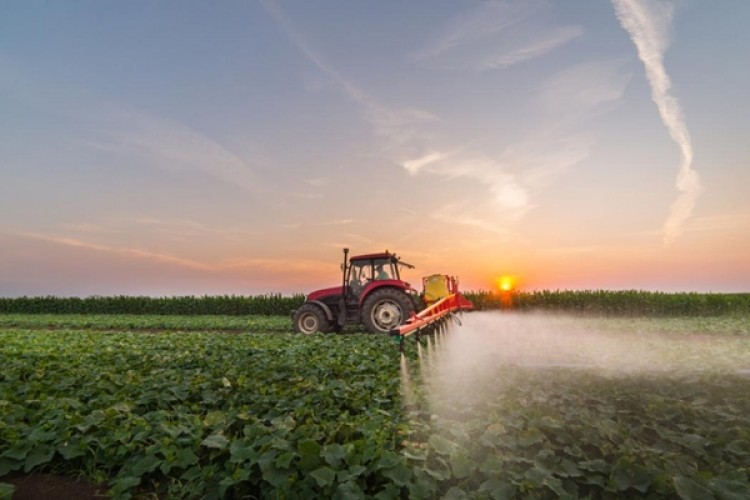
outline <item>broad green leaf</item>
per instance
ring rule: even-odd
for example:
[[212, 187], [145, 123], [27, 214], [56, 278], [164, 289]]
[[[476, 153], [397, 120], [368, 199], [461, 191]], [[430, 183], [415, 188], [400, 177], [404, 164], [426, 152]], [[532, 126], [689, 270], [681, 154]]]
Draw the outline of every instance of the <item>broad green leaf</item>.
[[468, 498], [466, 492], [462, 489], [456, 486], [450, 487], [442, 498], [445, 500], [463, 500]]
[[57, 434], [53, 431], [45, 431], [41, 429], [37, 428], [32, 431], [28, 438], [29, 441], [38, 442], [44, 442], [53, 440]]
[[673, 480], [675, 491], [680, 498], [684, 500], [702, 500], [715, 498], [714, 494], [707, 488], [693, 480], [684, 476], [676, 476]]
[[450, 464], [453, 472], [453, 476], [458, 479], [462, 479], [468, 477], [473, 472], [475, 465], [473, 461], [464, 453], [453, 453], [450, 458]]
[[390, 479], [397, 486], [407, 486], [411, 480], [412, 474], [411, 469], [405, 465], [400, 464], [388, 469], [381, 471], [383, 476]]
[[320, 487], [325, 487], [333, 484], [335, 480], [336, 476], [336, 472], [329, 467], [324, 466], [309, 473]]
[[28, 473], [36, 466], [49, 462], [52, 458], [55, 452], [54, 447], [47, 445], [43, 445], [33, 448], [26, 456], [24, 466], [24, 472]]
[[520, 433], [518, 441], [519, 445], [523, 447], [529, 447], [541, 443], [545, 440], [545, 435], [539, 429], [535, 428], [531, 428], [525, 430]]
[[509, 500], [515, 498], [515, 488], [507, 482], [496, 479], [489, 479], [482, 483], [479, 488], [479, 492], [487, 495], [494, 500]]
[[322, 448], [321, 455], [324, 459], [331, 467], [338, 468], [346, 456], [346, 451], [344, 447], [339, 444], [329, 444], [331, 445], [326, 445]]
[[10, 500], [13, 496], [14, 492], [16, 488], [14, 485], [0, 482], [0, 499], [6, 499]]
[[613, 468], [612, 473], [612, 479], [616, 486], [618, 491], [624, 491], [630, 488], [636, 489], [642, 493], [646, 492], [654, 477], [653, 472], [643, 466], [626, 461], [618, 461]]
[[455, 443], [442, 436], [436, 434], [429, 437], [429, 444], [432, 449], [437, 453], [443, 455], [449, 455], [456, 447]]
[[0, 479], [9, 473], [9, 472], [20, 469], [23, 464], [23, 462], [19, 460], [13, 460], [8, 458], [0, 457]]
[[315, 441], [311, 439], [302, 439], [298, 444], [297, 448], [299, 453], [303, 456], [308, 455], [312, 455], [317, 456], [320, 454], [321, 446]]
[[230, 449], [230, 463], [242, 463], [257, 458], [257, 452], [246, 442], [238, 440], [231, 441]]
[[181, 468], [185, 468], [198, 462], [198, 458], [195, 454], [192, 449], [187, 448], [183, 448], [176, 451], [174, 459], [173, 466]]
[[583, 470], [593, 472], [609, 473], [611, 467], [608, 463], [603, 460], [599, 459], [594, 459], [596, 460], [582, 461], [578, 463], [578, 467]]
[[137, 476], [141, 476], [148, 472], [154, 471], [162, 462], [162, 460], [154, 455], [147, 455], [140, 458], [133, 463], [130, 469], [133, 475]]
[[213, 434], [205, 438], [200, 444], [209, 448], [218, 449], [225, 449], [229, 443], [229, 440], [224, 436], [220, 434]]
[[129, 498], [132, 496], [127, 492], [139, 485], [141, 481], [141, 477], [125, 476], [118, 476], [110, 483], [114, 485], [111, 491], [114, 497], [123, 498]]
[[203, 422], [205, 426], [210, 427], [216, 427], [221, 424], [222, 426], [226, 419], [226, 414], [221, 411], [210, 411], [206, 416]]
[[365, 494], [356, 482], [350, 481], [338, 485], [333, 498], [336, 500], [349, 500], [362, 499], [367, 498]]
[[261, 464], [262, 475], [263, 479], [272, 485], [278, 488], [284, 485], [290, 481], [290, 476], [291, 474], [289, 469], [281, 468], [272, 463]]

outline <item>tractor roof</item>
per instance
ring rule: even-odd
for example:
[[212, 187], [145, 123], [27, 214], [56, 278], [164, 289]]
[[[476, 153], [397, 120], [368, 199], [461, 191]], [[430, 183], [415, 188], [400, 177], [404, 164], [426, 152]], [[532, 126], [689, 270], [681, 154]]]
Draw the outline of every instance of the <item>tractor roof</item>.
[[387, 259], [397, 259], [396, 255], [388, 252], [381, 253], [377, 253], [354, 256], [350, 257], [350, 261], [366, 260]]
[[350, 258], [350, 262], [355, 261], [369, 261], [374, 260], [385, 259], [390, 260], [402, 266], [413, 269], [415, 267], [413, 265], [405, 263], [395, 254], [386, 251], [381, 253], [366, 254], [362, 255], [354, 256]]

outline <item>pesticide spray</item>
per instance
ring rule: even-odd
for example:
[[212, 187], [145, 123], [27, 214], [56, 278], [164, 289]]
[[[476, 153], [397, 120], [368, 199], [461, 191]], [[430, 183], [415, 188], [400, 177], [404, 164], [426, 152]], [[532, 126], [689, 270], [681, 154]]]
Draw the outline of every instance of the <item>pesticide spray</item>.
[[[656, 474], [688, 474], [696, 461], [705, 459], [703, 448], [726, 438], [706, 435], [726, 431], [741, 454], [734, 461], [744, 461], [743, 446], [736, 438], [750, 422], [750, 403], [745, 396], [750, 389], [750, 338], [743, 335], [714, 335], [696, 332], [654, 331], [660, 320], [619, 320], [501, 312], [477, 312], [462, 316], [462, 326], [426, 336], [401, 361], [403, 398], [413, 431], [404, 444], [405, 453], [429, 495], [440, 496], [459, 486], [507, 497], [533, 495], [599, 496], [606, 491], [630, 492], [633, 477], [649, 477], [643, 468], [628, 469], [633, 450], [646, 459]], [[600, 485], [577, 491], [582, 477]], [[645, 493], [651, 485], [644, 479], [633, 491]], [[679, 451], [679, 468], [665, 450]], [[612, 486], [615, 476], [623, 481]], [[674, 427], [676, 418], [682, 427]], [[668, 496], [676, 490], [665, 490]]]
[[655, 334], [647, 331], [628, 331], [627, 322], [616, 322], [600, 319], [521, 313], [481, 312], [464, 316], [462, 327], [427, 340], [426, 347], [418, 346], [418, 356], [421, 376], [433, 400], [449, 401], [456, 397], [482, 399], [488, 396], [477, 392], [478, 387], [502, 387], [503, 381], [494, 378], [501, 369], [510, 367], [538, 371], [573, 370], [610, 377], [657, 375], [661, 373], [718, 371], [750, 374], [749, 340], [742, 337], [720, 337], [676, 332]]

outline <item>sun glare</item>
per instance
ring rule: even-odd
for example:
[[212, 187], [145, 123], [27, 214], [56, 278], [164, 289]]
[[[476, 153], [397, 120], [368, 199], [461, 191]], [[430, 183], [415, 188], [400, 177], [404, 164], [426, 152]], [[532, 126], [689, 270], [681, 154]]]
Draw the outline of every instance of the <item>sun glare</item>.
[[499, 290], [505, 292], [509, 292], [514, 290], [516, 282], [515, 277], [507, 275], [496, 278], [496, 284]]

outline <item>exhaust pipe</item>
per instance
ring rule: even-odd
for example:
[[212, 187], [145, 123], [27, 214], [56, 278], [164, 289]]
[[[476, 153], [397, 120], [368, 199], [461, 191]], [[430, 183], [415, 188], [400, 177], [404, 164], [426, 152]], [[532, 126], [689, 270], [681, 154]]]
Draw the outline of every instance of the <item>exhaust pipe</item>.
[[339, 316], [339, 323], [341, 327], [345, 326], [347, 314], [346, 313], [346, 305], [348, 293], [348, 282], [347, 278], [348, 264], [348, 257], [349, 249], [344, 247], [343, 252], [342, 277], [342, 294], [340, 311]]

